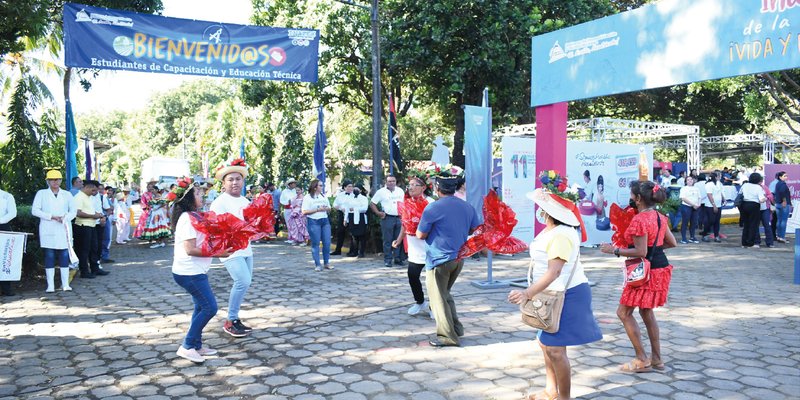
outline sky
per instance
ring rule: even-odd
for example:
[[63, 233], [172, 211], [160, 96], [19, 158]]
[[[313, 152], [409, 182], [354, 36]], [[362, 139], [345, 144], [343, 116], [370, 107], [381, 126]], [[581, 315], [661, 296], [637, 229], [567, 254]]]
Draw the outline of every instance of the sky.
[[[105, 112], [116, 110], [129, 110], [142, 109], [153, 94], [177, 87], [184, 82], [201, 79], [220, 79], [206, 77], [121, 71], [100, 70], [100, 75], [92, 81], [92, 89], [85, 93], [77, 80], [73, 81], [70, 91], [74, 113]], [[163, 0], [163, 16], [219, 22], [243, 24], [248, 24], [252, 11], [251, 0]], [[63, 108], [63, 86], [57, 77], [46, 80], [60, 107]], [[63, 67], [63, 59], [59, 62]]]

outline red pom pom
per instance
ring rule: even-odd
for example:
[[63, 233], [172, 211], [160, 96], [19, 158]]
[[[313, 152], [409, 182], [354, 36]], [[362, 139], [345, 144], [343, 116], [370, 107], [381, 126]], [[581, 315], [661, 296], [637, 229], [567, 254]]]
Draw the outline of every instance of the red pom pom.
[[187, 188], [189, 186], [188, 183], [182, 180], [180, 181], [178, 181], [178, 186], [182, 188]]
[[560, 192], [564, 192], [567, 188], [567, 187], [566, 183], [562, 182], [558, 187], [558, 189]]
[[167, 200], [171, 202], [176, 200], [177, 199], [177, 195], [173, 192], [170, 192], [166, 197]]

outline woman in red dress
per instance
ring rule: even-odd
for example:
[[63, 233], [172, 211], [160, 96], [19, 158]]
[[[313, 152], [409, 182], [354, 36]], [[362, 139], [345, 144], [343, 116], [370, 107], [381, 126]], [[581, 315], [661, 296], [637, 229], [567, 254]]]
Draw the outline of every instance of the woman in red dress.
[[[652, 369], [664, 370], [664, 363], [661, 356], [659, 327], [653, 309], [664, 305], [667, 300], [672, 272], [672, 268], [663, 250], [676, 247], [677, 243], [669, 228], [667, 217], [655, 210], [656, 205], [664, 202], [668, 198], [664, 189], [650, 181], [632, 182], [630, 204], [639, 211], [623, 234], [624, 241], [630, 245], [626, 248], [615, 247], [610, 244], [604, 244], [600, 247], [602, 252], [628, 258], [633, 257], [646, 257], [651, 263], [650, 277], [648, 282], [638, 287], [628, 285], [624, 287], [617, 313], [635, 350], [635, 358], [621, 367], [623, 372], [646, 372]], [[643, 346], [639, 326], [633, 314], [637, 307], [646, 327], [651, 346], [651, 353], [649, 358]]]

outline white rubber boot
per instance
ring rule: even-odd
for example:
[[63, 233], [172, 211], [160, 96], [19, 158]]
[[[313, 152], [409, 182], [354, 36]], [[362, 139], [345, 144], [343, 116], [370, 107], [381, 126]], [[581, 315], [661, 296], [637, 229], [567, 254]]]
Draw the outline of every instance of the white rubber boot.
[[65, 291], [72, 291], [72, 289], [69, 285], [69, 282], [70, 268], [66, 267], [68, 268], [60, 268], [61, 282], [62, 290]]
[[55, 269], [53, 268], [45, 268], [47, 283], [46, 293], [50, 293], [54, 292], [54, 281]]

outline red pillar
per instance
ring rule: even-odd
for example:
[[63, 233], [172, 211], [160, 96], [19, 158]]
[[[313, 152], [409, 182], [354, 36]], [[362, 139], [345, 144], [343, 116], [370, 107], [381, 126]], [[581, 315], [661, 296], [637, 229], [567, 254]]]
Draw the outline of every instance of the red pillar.
[[[562, 176], [566, 176], [566, 157], [567, 133], [568, 103], [564, 102], [549, 105], [536, 107], [536, 171], [537, 177], [542, 170], [557, 170]], [[540, 232], [544, 226], [537, 221], [535, 228], [536, 233]], [[537, 178], [537, 187], [542, 186]]]

